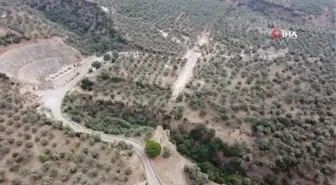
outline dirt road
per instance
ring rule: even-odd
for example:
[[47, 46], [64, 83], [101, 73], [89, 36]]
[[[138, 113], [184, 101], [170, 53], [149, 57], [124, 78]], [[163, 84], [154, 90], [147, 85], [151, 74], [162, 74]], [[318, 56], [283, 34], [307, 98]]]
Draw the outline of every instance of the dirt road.
[[61, 112], [61, 106], [64, 98], [68, 91], [72, 89], [82, 78], [87, 73], [90, 66], [91, 62], [97, 60], [101, 60], [101, 58], [91, 58], [86, 60], [83, 65], [78, 69], [79, 75], [75, 77], [72, 81], [65, 86], [54, 89], [40, 92], [43, 94], [42, 101], [45, 107], [51, 110], [52, 115], [55, 120], [63, 121], [63, 124], [67, 125], [71, 128], [76, 132], [87, 133], [95, 133], [100, 135], [102, 140], [108, 142], [123, 141], [133, 146], [134, 150], [141, 159], [145, 169], [146, 174], [146, 178], [149, 185], [161, 185], [157, 177], [150, 160], [147, 156], [144, 150], [144, 147], [140, 145], [137, 141], [130, 139], [122, 137], [111, 135], [106, 134], [88, 129], [83, 126], [73, 122], [64, 117]]
[[198, 37], [196, 45], [191, 49], [189, 49], [183, 58], [187, 58], [187, 62], [184, 66], [181, 72], [175, 81], [173, 85], [172, 101], [173, 100], [175, 100], [180, 93], [184, 90], [186, 84], [192, 79], [193, 75], [193, 70], [197, 64], [197, 60], [200, 56], [201, 58], [201, 53], [198, 49], [198, 45], [200, 45], [207, 44], [209, 40], [209, 31], [205, 31]]
[[192, 49], [187, 51], [187, 52], [183, 58], [187, 58], [187, 62], [184, 66], [181, 72], [177, 78], [173, 85], [173, 88], [172, 99], [176, 99], [179, 94], [184, 90], [185, 86], [192, 78], [193, 74], [193, 70], [197, 63], [197, 58], [201, 56], [201, 53], [195, 50], [195, 48]]

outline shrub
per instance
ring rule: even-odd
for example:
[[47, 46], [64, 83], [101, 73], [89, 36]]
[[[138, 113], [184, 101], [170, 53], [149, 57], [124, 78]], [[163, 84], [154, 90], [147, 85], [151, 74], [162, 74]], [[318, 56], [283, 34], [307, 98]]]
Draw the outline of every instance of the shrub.
[[97, 69], [99, 69], [101, 67], [101, 63], [97, 61], [95, 61], [90, 65], [93, 67]]
[[131, 168], [127, 168], [125, 171], [125, 175], [131, 175], [132, 173], [132, 169]]
[[42, 172], [38, 170], [34, 170], [31, 174], [30, 176], [35, 180], [41, 179], [42, 177]]
[[119, 57], [119, 53], [115, 52], [113, 52], [113, 57], [117, 59]]
[[97, 177], [98, 173], [98, 170], [95, 168], [91, 169], [88, 173], [88, 175], [90, 178]]
[[76, 172], [78, 167], [77, 166], [75, 163], [71, 162], [70, 161], [67, 171], [71, 173], [75, 173]]
[[15, 165], [10, 166], [9, 171], [12, 172], [18, 172], [20, 170], [20, 166], [22, 165], [17, 164], [13, 164]]
[[6, 171], [2, 170], [0, 172], [0, 183], [3, 183], [5, 180], [5, 172]]
[[0, 125], [0, 132], [4, 132], [6, 129], [7, 128], [3, 125]]
[[81, 85], [80, 85], [82, 89], [88, 90], [91, 91], [92, 89], [93, 84], [94, 86], [94, 82], [93, 82], [87, 78], [85, 78], [81, 81]]
[[152, 140], [148, 140], [146, 143], [145, 150], [148, 156], [152, 158], [158, 156], [161, 152], [161, 145], [158, 143]]
[[19, 185], [23, 184], [23, 182], [21, 178], [17, 177], [15, 177], [12, 181], [11, 179], [11, 184], [14, 185]]
[[54, 169], [51, 169], [50, 176], [54, 178], [58, 176], [58, 170], [56, 168], [52, 168]]
[[103, 58], [104, 61], [110, 61], [112, 57], [111, 56], [110, 54], [105, 54]]
[[29, 148], [33, 147], [33, 143], [29, 141], [25, 143], [25, 147], [28, 148]]
[[[30, 172], [29, 171], [27, 168], [23, 168], [19, 170], [19, 175], [22, 177], [27, 177], [25, 176], [29, 175]], [[1, 179], [0, 181], [1, 183]]]
[[189, 166], [185, 165], [184, 168], [184, 172], [187, 173], [188, 177], [192, 184], [199, 185], [203, 185], [208, 184], [209, 181], [207, 175], [203, 174], [198, 167], [194, 166]]
[[99, 152], [95, 151], [91, 151], [91, 156], [96, 159], [99, 158]]
[[43, 139], [42, 138], [41, 143], [43, 146], [47, 146], [49, 143], [49, 141], [45, 139]]
[[62, 171], [61, 174], [61, 181], [64, 182], [68, 181], [70, 177], [70, 174], [68, 172], [64, 171]]
[[52, 185], [53, 183], [52, 184], [52, 180], [49, 176], [45, 176], [44, 178], [43, 176], [42, 183], [41, 185]]
[[165, 158], [169, 158], [171, 156], [171, 152], [170, 152], [169, 148], [165, 147], [163, 147], [163, 157]]
[[95, 142], [100, 142], [101, 140], [101, 138], [99, 134], [92, 134], [92, 138], [93, 138]]

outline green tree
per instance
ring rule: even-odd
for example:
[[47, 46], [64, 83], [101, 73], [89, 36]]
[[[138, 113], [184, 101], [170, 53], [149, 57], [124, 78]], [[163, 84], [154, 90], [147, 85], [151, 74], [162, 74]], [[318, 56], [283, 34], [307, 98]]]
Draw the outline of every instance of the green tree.
[[156, 157], [157, 156], [161, 153], [161, 145], [158, 143], [152, 140], [148, 140], [146, 143], [145, 150], [148, 156], [152, 158]]
[[94, 82], [93, 82], [87, 78], [85, 78], [81, 81], [81, 85], [80, 85], [82, 89], [88, 90], [91, 91], [92, 89], [93, 84], [94, 86]]

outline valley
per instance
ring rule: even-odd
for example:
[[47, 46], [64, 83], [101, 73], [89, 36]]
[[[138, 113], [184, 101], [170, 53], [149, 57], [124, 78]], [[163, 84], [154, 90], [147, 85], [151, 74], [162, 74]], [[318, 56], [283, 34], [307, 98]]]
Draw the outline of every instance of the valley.
[[[145, 0], [140, 2], [135, 0], [96, 0], [92, 1], [76, 0], [63, 1], [57, 0], [22, 0], [8, 1], [0, 2], [0, 87], [0, 133], [0, 184], [66, 184], [211, 185], [219, 184], [236, 185], [313, 185], [317, 184], [332, 185], [335, 180], [336, 165], [335, 140], [336, 99], [335, 52], [335, 7], [330, 0], [318, 2], [307, 0], [303, 3], [297, 0], [287, 1], [255, 0], [244, 1], [222, 0]], [[274, 38], [271, 33], [275, 28], [295, 32], [297, 37]]]

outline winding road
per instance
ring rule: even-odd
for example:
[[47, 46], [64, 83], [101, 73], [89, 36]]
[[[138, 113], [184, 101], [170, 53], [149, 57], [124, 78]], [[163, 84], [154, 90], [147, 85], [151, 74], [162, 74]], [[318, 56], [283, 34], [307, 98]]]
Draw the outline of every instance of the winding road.
[[65, 86], [50, 90], [42, 91], [38, 92], [42, 97], [42, 101], [45, 107], [51, 110], [52, 116], [55, 120], [62, 121], [64, 125], [68, 125], [71, 128], [76, 132], [87, 133], [92, 133], [99, 134], [102, 140], [106, 142], [124, 141], [126, 143], [132, 145], [136, 153], [140, 157], [145, 169], [146, 177], [147, 181], [149, 185], [162, 185], [157, 177], [150, 159], [149, 159], [144, 150], [144, 146], [141, 146], [139, 142], [131, 139], [117, 136], [105, 134], [106, 133], [94, 131], [83, 126], [73, 122], [64, 117], [61, 111], [61, 107], [63, 100], [65, 96], [87, 73], [90, 66], [91, 62], [97, 60], [101, 60], [101, 58], [92, 57], [85, 60], [79, 68], [78, 66], [78, 75], [71, 81]]

